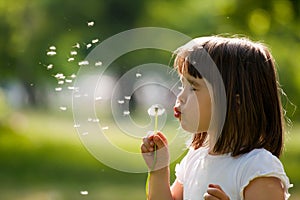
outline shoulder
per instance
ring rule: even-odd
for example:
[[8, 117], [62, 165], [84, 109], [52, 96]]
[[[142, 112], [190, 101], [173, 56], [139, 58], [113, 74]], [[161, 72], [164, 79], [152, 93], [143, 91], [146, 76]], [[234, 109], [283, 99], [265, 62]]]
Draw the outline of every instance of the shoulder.
[[266, 190], [268, 186], [265, 182], [274, 181], [279, 181], [284, 189], [287, 197], [288, 195], [288, 189], [291, 185], [287, 176], [284, 170], [284, 168], [281, 162], [277, 157], [273, 155], [268, 151], [264, 149], [255, 149], [248, 153], [243, 155], [239, 158], [241, 162], [240, 161], [239, 174], [240, 179], [239, 182], [240, 188], [240, 193], [241, 197], [243, 196], [246, 188], [254, 185], [256, 189], [260, 188], [262, 190]]

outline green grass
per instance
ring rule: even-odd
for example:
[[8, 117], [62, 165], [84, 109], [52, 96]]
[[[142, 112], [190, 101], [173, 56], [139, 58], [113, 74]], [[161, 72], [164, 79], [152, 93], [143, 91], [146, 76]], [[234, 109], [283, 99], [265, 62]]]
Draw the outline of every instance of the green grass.
[[[146, 173], [141, 174], [125, 173], [112, 169], [104, 165], [94, 158], [85, 148], [82, 144], [73, 126], [72, 116], [63, 113], [55, 116], [44, 113], [32, 112], [25, 112], [11, 115], [9, 119], [4, 123], [0, 121], [0, 199], [3, 200], [66, 200], [70, 199], [75, 200], [79, 199], [116, 200], [135, 200], [145, 199], [145, 182], [147, 177]], [[292, 195], [291, 200], [300, 199], [300, 174], [299, 170], [300, 162], [300, 126], [295, 126], [290, 133], [286, 142], [286, 149], [284, 154], [281, 159], [285, 167], [287, 173], [294, 186], [290, 191]], [[121, 146], [129, 145], [128, 149], [135, 149], [131, 145], [139, 145], [137, 142], [119, 141]], [[85, 196], [80, 194], [80, 191], [87, 191], [90, 193]], [[174, 165], [172, 165], [172, 179], [174, 179]], [[112, 140], [116, 141], [116, 137], [112, 136]]]

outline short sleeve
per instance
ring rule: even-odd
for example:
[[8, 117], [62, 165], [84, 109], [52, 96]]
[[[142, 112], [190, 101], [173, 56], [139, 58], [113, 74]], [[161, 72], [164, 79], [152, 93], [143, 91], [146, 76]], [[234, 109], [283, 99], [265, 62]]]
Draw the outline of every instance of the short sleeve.
[[243, 194], [246, 187], [250, 182], [256, 178], [261, 177], [275, 177], [281, 180], [282, 183], [285, 189], [285, 199], [288, 199], [290, 195], [287, 190], [292, 186], [289, 181], [288, 177], [287, 177], [282, 164], [278, 158], [272, 155], [269, 151], [263, 149], [259, 149], [254, 151], [254, 152], [247, 156], [245, 161], [242, 165], [241, 169], [240, 190], [240, 198], [243, 200], [244, 198]]
[[185, 169], [184, 171], [186, 165], [187, 155], [181, 160], [182, 161], [178, 164], [176, 164], [175, 170], [175, 174], [178, 182], [182, 184], [184, 183], [184, 173]]

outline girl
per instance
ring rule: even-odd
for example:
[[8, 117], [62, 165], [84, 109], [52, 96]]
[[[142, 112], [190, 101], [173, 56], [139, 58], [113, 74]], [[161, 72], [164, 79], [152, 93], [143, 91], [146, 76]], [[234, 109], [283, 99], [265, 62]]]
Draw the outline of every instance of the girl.
[[[283, 112], [280, 100], [279, 86], [274, 61], [268, 49], [263, 45], [244, 38], [228, 38], [216, 36], [195, 39], [177, 50], [174, 65], [177, 69], [180, 76], [183, 88], [177, 99], [173, 114], [178, 118], [183, 129], [194, 134], [188, 153], [176, 167], [176, 179], [171, 188], [169, 182], [169, 157], [167, 140], [163, 134], [159, 132], [143, 139], [141, 149], [144, 158], [150, 170], [149, 191], [149, 200], [197, 200], [201, 199], [212, 200], [236, 200], [240, 199], [249, 200], [283, 200], [289, 197], [288, 188], [291, 186], [279, 158], [283, 148]], [[218, 82], [215, 67], [222, 80]], [[221, 91], [226, 91], [225, 96]]]

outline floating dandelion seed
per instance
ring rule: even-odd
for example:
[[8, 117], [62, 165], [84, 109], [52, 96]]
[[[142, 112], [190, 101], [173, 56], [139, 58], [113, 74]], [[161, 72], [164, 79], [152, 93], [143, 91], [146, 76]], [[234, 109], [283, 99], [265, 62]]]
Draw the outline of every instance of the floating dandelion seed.
[[73, 57], [69, 57], [71, 58], [68, 58], [68, 62], [71, 62], [75, 60]]
[[70, 77], [74, 79], [75, 77], [76, 79], [76, 75], [74, 74], [73, 73]]
[[80, 124], [74, 124], [74, 128], [79, 128], [80, 126]]
[[98, 40], [100, 39], [93, 39], [92, 42], [94, 44], [100, 41]]
[[86, 23], [88, 24], [86, 25], [90, 26], [94, 26], [95, 22], [93, 21], [91, 21]]
[[123, 115], [126, 116], [128, 116], [130, 113], [130, 111], [123, 111]]
[[82, 96], [80, 94], [76, 94], [75, 93], [74, 98], [80, 98]]
[[64, 80], [59, 80], [58, 83], [59, 85], [63, 85], [64, 84]]
[[77, 55], [77, 51], [72, 51], [71, 50], [70, 55]]
[[123, 100], [118, 100], [119, 105], [120, 104], [124, 104], [126, 102]]
[[49, 70], [53, 68], [53, 64], [50, 64], [47, 66], [47, 70]]
[[140, 73], [136, 73], [136, 78], [138, 78], [142, 76], [142, 74]]
[[64, 106], [60, 106], [59, 109], [63, 111], [66, 111], [67, 109], [68, 108]]
[[99, 122], [99, 120], [100, 119], [96, 118], [91, 121], [93, 122]]
[[70, 90], [74, 90], [76, 88], [72, 86], [68, 86], [69, 91]]
[[82, 95], [85, 97], [88, 97], [88, 94], [86, 93]]
[[56, 52], [54, 51], [48, 51], [47, 54], [48, 56], [52, 56], [56, 55]]
[[95, 63], [95, 66], [102, 66], [102, 62], [100, 61], [99, 61]]
[[65, 79], [65, 78], [64, 74], [60, 73], [57, 73], [54, 77], [58, 79]]
[[50, 50], [54, 50], [55, 52], [56, 48], [55, 46], [50, 46], [49, 48]]
[[110, 128], [107, 126], [103, 127], [102, 126], [102, 130], [108, 130]]
[[126, 100], [130, 100], [131, 98], [131, 96], [124, 96], [125, 101]]
[[88, 122], [92, 122], [92, 118], [88, 118], [87, 120]]
[[88, 135], [88, 132], [84, 132], [83, 131], [82, 136]]
[[62, 91], [62, 88], [61, 87], [57, 87], [56, 89], [55, 87], [55, 91], [59, 91], [57, 92]]
[[83, 195], [88, 195], [88, 191], [80, 191], [80, 194]]
[[85, 60], [84, 61], [80, 61], [78, 64], [79, 66], [88, 65], [89, 65], [89, 62]]
[[92, 43], [91, 45], [90, 43], [86, 45], [86, 47], [88, 50], [91, 46], [92, 48]]
[[78, 48], [79, 49], [80, 48], [80, 44], [78, 43], [77, 43], [72, 47], [74, 48]]
[[95, 100], [98, 101], [102, 100], [103, 99], [100, 95], [99, 97], [96, 97]]
[[65, 82], [68, 83], [72, 83], [72, 80], [70, 79], [66, 79]]

